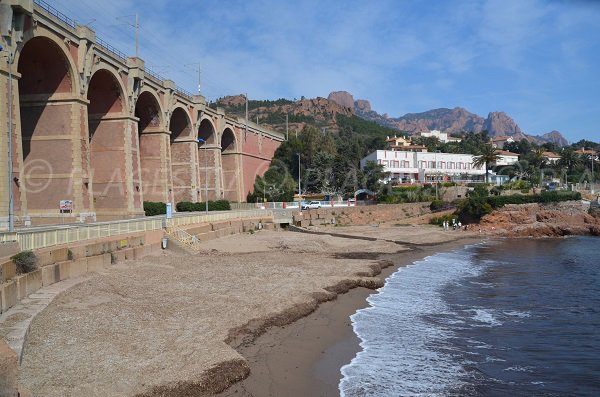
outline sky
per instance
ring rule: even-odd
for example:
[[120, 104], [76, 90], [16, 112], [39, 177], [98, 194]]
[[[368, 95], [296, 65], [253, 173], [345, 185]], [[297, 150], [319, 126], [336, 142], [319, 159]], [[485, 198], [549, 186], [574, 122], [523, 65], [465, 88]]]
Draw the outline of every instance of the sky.
[[327, 96], [332, 91], [348, 90], [357, 99], [368, 99], [375, 111], [395, 117], [442, 107], [453, 108], [458, 106], [485, 117], [491, 111], [504, 111], [514, 119], [524, 132], [535, 135], [558, 129], [571, 142], [586, 139], [600, 142], [600, 0], [457, 0], [453, 1], [395, 0], [230, 0], [52, 0], [52, 5], [81, 24], [90, 26], [101, 38], [127, 54], [135, 55], [134, 14], [138, 13], [140, 55], [148, 67], [193, 93], [198, 91], [198, 62], [201, 66], [201, 93], [209, 100], [247, 92], [250, 99], [267, 99]]

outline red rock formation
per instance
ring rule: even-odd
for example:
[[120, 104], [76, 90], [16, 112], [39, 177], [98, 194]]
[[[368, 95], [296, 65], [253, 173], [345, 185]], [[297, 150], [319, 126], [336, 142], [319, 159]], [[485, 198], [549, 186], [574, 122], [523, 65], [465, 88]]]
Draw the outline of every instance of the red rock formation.
[[355, 111], [358, 110], [365, 112], [371, 112], [372, 110], [369, 100], [365, 100], [359, 99], [354, 102], [354, 107]]
[[593, 216], [588, 213], [586, 205], [578, 201], [546, 204], [507, 205], [482, 218], [479, 226], [485, 233], [509, 237], [552, 237], [570, 235], [600, 235], [600, 216]]
[[511, 117], [509, 117], [506, 113], [502, 112], [490, 112], [484, 124], [483, 129], [487, 130], [490, 136], [506, 136], [504, 135], [513, 136], [519, 134], [519, 135], [523, 134], [521, 130]]
[[354, 107], [354, 100], [353, 96], [349, 92], [343, 91], [338, 91], [334, 92], [331, 92], [328, 97], [327, 99], [331, 101], [333, 101], [340, 105], [344, 107], [353, 109]]

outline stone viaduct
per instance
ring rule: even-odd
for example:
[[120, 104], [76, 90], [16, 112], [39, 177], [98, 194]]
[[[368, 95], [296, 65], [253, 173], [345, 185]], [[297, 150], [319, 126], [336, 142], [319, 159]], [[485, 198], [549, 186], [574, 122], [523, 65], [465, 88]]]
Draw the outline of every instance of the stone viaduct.
[[[73, 200], [73, 217], [93, 213], [100, 219], [116, 219], [143, 215], [143, 201], [181, 202], [205, 200], [205, 184], [209, 200], [222, 198], [242, 202], [253, 187], [255, 176], [265, 172], [276, 149], [284, 138], [282, 134], [268, 130], [246, 120], [227, 116], [222, 109], [211, 109], [202, 96], [190, 94], [146, 68], [142, 59], [126, 56], [103, 41], [88, 27], [79, 25], [41, 0], [0, 0], [0, 25], [3, 49], [0, 60], [0, 170], [0, 222], [8, 216], [8, 189], [12, 189], [14, 197], [14, 212], [16, 220], [32, 218], [34, 224], [53, 223], [52, 218], [60, 217], [59, 200]], [[8, 177], [8, 112], [12, 112], [12, 175]]]

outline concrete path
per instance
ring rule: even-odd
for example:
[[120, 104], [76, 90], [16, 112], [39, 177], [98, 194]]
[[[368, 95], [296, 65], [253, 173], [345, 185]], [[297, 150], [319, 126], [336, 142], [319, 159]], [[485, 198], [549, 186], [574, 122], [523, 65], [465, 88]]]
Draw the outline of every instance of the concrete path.
[[31, 323], [35, 317], [51, 303], [58, 294], [90, 278], [91, 274], [81, 277], [65, 280], [40, 289], [34, 293], [23, 299], [16, 305], [0, 315], [0, 335], [13, 350], [15, 351], [20, 363], [22, 351], [29, 329]]

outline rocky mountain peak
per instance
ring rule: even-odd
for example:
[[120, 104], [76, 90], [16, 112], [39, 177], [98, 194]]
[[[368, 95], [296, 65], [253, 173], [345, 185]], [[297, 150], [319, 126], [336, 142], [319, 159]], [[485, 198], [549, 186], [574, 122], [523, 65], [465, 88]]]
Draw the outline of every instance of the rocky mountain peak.
[[545, 133], [540, 137], [545, 141], [553, 143], [560, 147], [567, 146], [568, 142], [564, 137], [559, 131], [553, 130], [553, 131], [546, 133]]
[[354, 107], [354, 100], [353, 95], [346, 91], [334, 91], [336, 92], [331, 92], [328, 96], [327, 100], [333, 101], [342, 106], [345, 107], [353, 109]]
[[504, 112], [490, 112], [486, 120], [485, 121], [483, 129], [487, 130], [490, 136], [506, 136], [521, 135], [523, 134], [521, 130], [511, 117]]
[[370, 101], [366, 100], [359, 99], [354, 102], [354, 107], [355, 111], [370, 112], [372, 111]]

